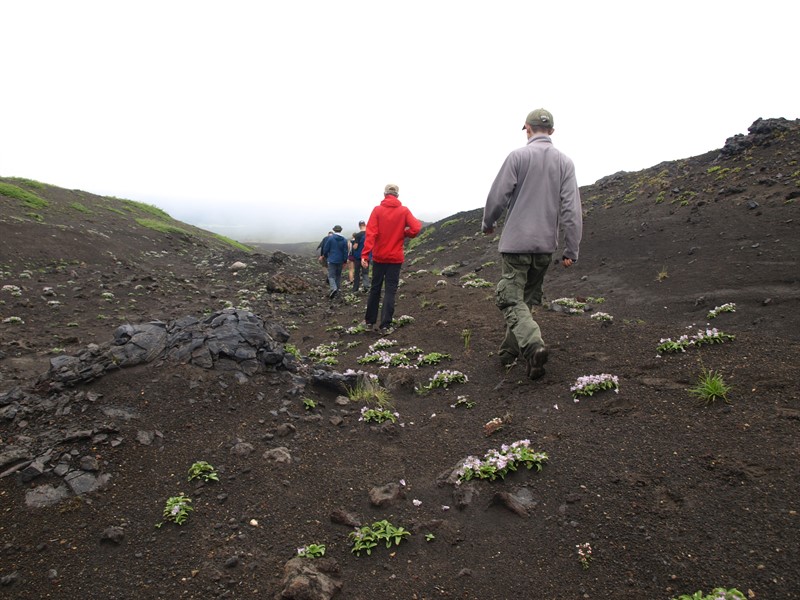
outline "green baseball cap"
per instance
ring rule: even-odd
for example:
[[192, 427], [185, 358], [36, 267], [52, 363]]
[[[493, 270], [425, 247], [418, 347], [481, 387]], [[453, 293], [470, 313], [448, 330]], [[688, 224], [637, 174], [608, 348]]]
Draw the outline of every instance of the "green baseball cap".
[[[544, 108], [540, 108], [530, 112], [527, 116], [525, 123], [526, 125], [544, 127], [552, 129], [554, 126], [554, 122], [552, 114]], [[523, 131], [525, 128], [523, 125]]]

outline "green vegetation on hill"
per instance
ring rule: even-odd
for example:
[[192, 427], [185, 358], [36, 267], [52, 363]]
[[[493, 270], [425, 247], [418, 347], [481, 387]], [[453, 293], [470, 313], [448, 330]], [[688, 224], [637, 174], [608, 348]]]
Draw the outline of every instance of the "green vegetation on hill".
[[25, 207], [37, 209], [49, 206], [49, 202], [33, 193], [11, 184], [0, 182], [0, 195], [15, 199], [20, 200]]

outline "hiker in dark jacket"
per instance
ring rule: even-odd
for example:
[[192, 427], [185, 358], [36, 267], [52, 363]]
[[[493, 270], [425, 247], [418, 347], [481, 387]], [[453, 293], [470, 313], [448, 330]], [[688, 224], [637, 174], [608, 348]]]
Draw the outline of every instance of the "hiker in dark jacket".
[[367, 255], [367, 266], [362, 268], [362, 250], [364, 246], [366, 234], [366, 221], [359, 221], [359, 231], [354, 236], [355, 241], [353, 245], [353, 256], [355, 260], [354, 268], [353, 291], [358, 292], [360, 288], [365, 294], [369, 289], [369, 258]]
[[333, 299], [337, 296], [340, 287], [343, 264], [347, 261], [348, 255], [348, 241], [339, 233], [343, 230], [341, 226], [337, 225], [333, 228], [333, 234], [324, 240], [320, 261], [327, 260], [328, 278], [330, 289], [329, 298]]

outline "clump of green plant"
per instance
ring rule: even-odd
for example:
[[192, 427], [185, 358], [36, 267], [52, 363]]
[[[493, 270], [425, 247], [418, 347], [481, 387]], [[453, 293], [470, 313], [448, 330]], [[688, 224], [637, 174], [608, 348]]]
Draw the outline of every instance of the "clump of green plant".
[[304, 407], [307, 411], [310, 411], [317, 407], [317, 403], [314, 399], [307, 397], [305, 397], [302, 399]]
[[324, 556], [327, 547], [323, 544], [313, 544], [313, 543], [297, 549], [297, 556], [303, 558], [318, 558]]
[[593, 304], [602, 304], [606, 301], [604, 297], [591, 297], [591, 296], [586, 299], [587, 304], [588, 303]]
[[15, 324], [19, 325], [25, 323], [23, 319], [19, 317], [15, 316], [11, 316], [4, 319], [3, 319], [2, 323], [7, 324]]
[[435, 352], [430, 352], [432, 353], [425, 354], [418, 357], [417, 361], [419, 365], [438, 365], [442, 360], [451, 358], [450, 354]]
[[180, 495], [169, 498], [166, 502], [163, 514], [164, 520], [156, 525], [159, 529], [165, 522], [173, 522], [178, 525], [182, 525], [188, 518], [190, 512], [194, 510], [191, 504], [193, 500], [182, 493]]
[[464, 342], [464, 345], [465, 351], [469, 351], [470, 342], [472, 333], [470, 329], [463, 329], [461, 333], [461, 336]]
[[745, 600], [744, 594], [735, 588], [728, 589], [724, 588], [715, 588], [706, 596], [702, 591], [698, 591], [693, 595], [684, 594], [672, 599], [674, 600]]
[[441, 224], [441, 228], [443, 229], [450, 226], [458, 223], [461, 222], [461, 219], [452, 219], [447, 221], [446, 221]]
[[362, 551], [371, 556], [372, 549], [377, 546], [379, 542], [384, 542], [387, 548], [391, 548], [392, 545], [399, 545], [402, 541], [410, 536], [410, 532], [403, 528], [395, 526], [386, 519], [373, 523], [372, 525], [359, 528], [349, 534], [349, 538], [352, 543], [351, 551], [359, 557]]
[[726, 312], [736, 312], [736, 307], [735, 303], [726, 303], [716, 307], [707, 313], [707, 318], [710, 319], [716, 318], [720, 314]]
[[197, 461], [191, 465], [188, 471], [188, 481], [191, 481], [195, 479], [201, 479], [206, 482], [211, 481], [220, 481], [216, 470], [212, 465], [205, 461]]
[[365, 373], [365, 378], [360, 378], [354, 386], [346, 388], [348, 398], [351, 402], [358, 403], [362, 402], [374, 404], [382, 408], [391, 408], [391, 397], [388, 391], [377, 383], [377, 376]]
[[734, 335], [724, 333], [715, 328], [709, 328], [704, 330], [700, 330], [693, 336], [683, 335], [674, 341], [670, 338], [662, 338], [657, 348], [658, 354], [669, 353], [685, 352], [687, 348], [694, 346], [717, 344], [723, 343], [727, 341], [731, 341], [735, 339]]
[[284, 351], [289, 354], [299, 359], [301, 355], [298, 349], [294, 344], [293, 344], [288, 343], [284, 344]]
[[414, 317], [407, 315], [402, 315], [399, 317], [393, 318], [391, 325], [396, 328], [404, 326], [410, 324], [414, 322]]
[[395, 424], [400, 415], [397, 411], [393, 411], [387, 408], [371, 408], [367, 406], [363, 406], [360, 411], [361, 415], [358, 420], [365, 422], [371, 422], [382, 423], [386, 421], [390, 421]]
[[719, 399], [723, 400], [726, 404], [730, 404], [727, 398], [727, 394], [731, 391], [732, 387], [726, 384], [722, 375], [718, 372], [703, 368], [702, 373], [694, 386], [688, 389], [689, 393], [702, 401], [706, 404], [710, 404]]
[[603, 323], [613, 323], [613, 316], [607, 313], [599, 311], [593, 314], [590, 318], [596, 321]]
[[454, 383], [466, 383], [468, 380], [467, 376], [462, 372], [455, 370], [444, 370], [442, 371], [437, 371], [430, 379], [428, 384], [422, 387], [422, 389], [431, 390], [437, 388], [447, 388]]
[[338, 364], [338, 359], [336, 358], [339, 354], [338, 343], [334, 341], [328, 344], [321, 344], [309, 350], [308, 356], [313, 359], [319, 364], [328, 365], [334, 365]]
[[465, 281], [462, 284], [462, 288], [482, 288], [493, 287], [494, 284], [481, 278], [476, 277]]
[[561, 297], [563, 298], [558, 298], [550, 302], [551, 306], [556, 305], [564, 307], [567, 313], [572, 314], [584, 312], [588, 303], [584, 302], [581, 302], [574, 298]]
[[543, 463], [548, 460], [548, 455], [543, 452], [537, 452], [530, 449], [530, 440], [522, 439], [509, 445], [503, 444], [500, 449], [489, 449], [482, 459], [474, 456], [468, 456], [464, 461], [459, 473], [459, 482], [475, 479], [486, 479], [493, 481], [499, 478], [503, 479], [509, 472], [516, 471], [519, 466], [524, 466], [531, 470], [535, 466], [537, 471], [541, 471]]
[[656, 277], [656, 281], [660, 281], [659, 282], [663, 281], [668, 278], [668, 272], [666, 266], [664, 266], [659, 272]]

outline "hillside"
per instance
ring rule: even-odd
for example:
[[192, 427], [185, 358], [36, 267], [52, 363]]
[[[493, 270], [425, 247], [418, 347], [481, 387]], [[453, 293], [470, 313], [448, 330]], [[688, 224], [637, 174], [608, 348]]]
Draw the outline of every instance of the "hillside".
[[[0, 551], [0, 595], [11, 598], [283, 598], [662, 599], [719, 587], [738, 588], [749, 598], [774, 600], [800, 597], [797, 464], [800, 416], [796, 369], [800, 353], [800, 302], [797, 200], [800, 195], [800, 121], [757, 120], [746, 136], [733, 136], [717, 151], [631, 173], [617, 173], [581, 189], [585, 216], [581, 260], [568, 271], [554, 264], [545, 280], [546, 303], [534, 314], [552, 351], [544, 378], [529, 382], [522, 367], [502, 368], [495, 353], [503, 334], [503, 318], [493, 303], [493, 285], [499, 280], [497, 238], [480, 234], [480, 207], [427, 226], [408, 246], [396, 316], [409, 316], [383, 344], [406, 369], [363, 362], [380, 338], [356, 327], [363, 319], [365, 296], [353, 294], [331, 303], [322, 271], [311, 256], [246, 251], [143, 205], [0, 176]], [[548, 456], [540, 469], [520, 469], [501, 480], [454, 483], [463, 460], [522, 439]], [[350, 532], [384, 520], [411, 533], [400, 544], [354, 555]], [[734, 338], [673, 353], [657, 353], [661, 339], [692, 335], [709, 325]], [[687, 393], [707, 368], [733, 387], [722, 400], [704, 403]], [[617, 375], [620, 389], [573, 400], [570, 388], [582, 375]], [[399, 415], [396, 423], [360, 422], [361, 408], [382, 396]], [[182, 494], [193, 500], [184, 525], [164, 521], [165, 502]], [[441, 369], [459, 370], [469, 381], [418, 392]], [[188, 469], [199, 460], [214, 465], [219, 481], [187, 480]], [[307, 544], [325, 544], [324, 558], [292, 559]], [[554, 299], [582, 301], [586, 309], [570, 314]], [[576, 547], [589, 545], [593, 556], [584, 569]], [[709, 312], [730, 302], [736, 309], [709, 319]]]

